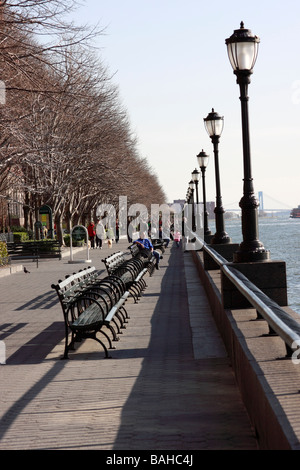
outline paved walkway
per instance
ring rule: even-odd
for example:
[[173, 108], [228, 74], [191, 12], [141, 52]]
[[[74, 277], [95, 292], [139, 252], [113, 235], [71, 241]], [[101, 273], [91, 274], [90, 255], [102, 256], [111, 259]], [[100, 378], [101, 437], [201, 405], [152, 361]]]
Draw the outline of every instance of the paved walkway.
[[[31, 274], [20, 272], [0, 278], [0, 338], [6, 345], [7, 364], [0, 366], [1, 393], [0, 426], [0, 449], [99, 450], [179, 450], [256, 449], [256, 441], [234, 380], [229, 361], [212, 319], [208, 302], [189, 253], [171, 245], [164, 255], [160, 270], [147, 280], [148, 288], [139, 303], [127, 302], [127, 308], [131, 317], [127, 326], [111, 353], [112, 359], [104, 359], [104, 354], [95, 341], [87, 340], [73, 353], [69, 361], [62, 361], [64, 330], [61, 310], [51, 284], [82, 268], [82, 264], [69, 264], [67, 259], [41, 261], [37, 269], [36, 263], [24, 263]], [[109, 251], [106, 244], [103, 250], [91, 250], [92, 265], [103, 270], [102, 258], [114, 251], [127, 248], [127, 241], [122, 241]], [[84, 258], [86, 252], [79, 252], [74, 258]]]

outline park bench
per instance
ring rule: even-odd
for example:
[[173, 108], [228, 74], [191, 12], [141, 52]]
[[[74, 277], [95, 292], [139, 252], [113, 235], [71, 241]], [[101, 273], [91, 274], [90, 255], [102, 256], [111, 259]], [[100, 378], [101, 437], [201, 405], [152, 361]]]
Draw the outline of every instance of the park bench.
[[122, 280], [130, 294], [134, 298], [135, 304], [141, 296], [143, 290], [146, 288], [146, 283], [144, 277], [148, 270], [144, 265], [142, 259], [136, 258], [127, 258], [124, 252], [119, 251], [115, 253], [102, 260], [104, 262], [108, 275], [112, 275], [116, 276]]
[[154, 250], [158, 250], [162, 253], [166, 252], [165, 251], [166, 241], [165, 243], [164, 239], [153, 239], [151, 240]]
[[46, 258], [57, 258], [61, 259], [61, 248], [60, 244], [58, 240], [48, 240], [39, 242], [35, 241], [17, 242], [7, 242], [7, 249], [10, 260], [17, 260], [28, 259], [37, 260], [37, 265], [39, 259]]
[[68, 359], [68, 354], [69, 350], [74, 350], [75, 343], [88, 338], [93, 339], [100, 343], [104, 350], [106, 358], [110, 357], [105, 343], [96, 334], [101, 333], [107, 340], [109, 345], [109, 349], [114, 349], [112, 345], [112, 341], [108, 334], [103, 329], [105, 326], [112, 333], [113, 341], [118, 341], [117, 333], [121, 333], [120, 328], [125, 328], [124, 322], [126, 323], [128, 316], [124, 305], [129, 295], [124, 283], [119, 279], [113, 276], [108, 276], [99, 280], [98, 273], [94, 267], [90, 267], [72, 275], [67, 276], [65, 280], [59, 280], [58, 283], [51, 286], [57, 293], [63, 313], [65, 326], [65, 345], [63, 359]]
[[[153, 254], [148, 250], [139, 248], [137, 244], [133, 243], [133, 244], [129, 246], [130, 251], [133, 258], [136, 259], [141, 259], [144, 265], [147, 269], [151, 277], [154, 271], [156, 260]], [[158, 243], [153, 245], [153, 248], [160, 254], [160, 258], [162, 258], [162, 253], [164, 252], [164, 248], [163, 244]]]

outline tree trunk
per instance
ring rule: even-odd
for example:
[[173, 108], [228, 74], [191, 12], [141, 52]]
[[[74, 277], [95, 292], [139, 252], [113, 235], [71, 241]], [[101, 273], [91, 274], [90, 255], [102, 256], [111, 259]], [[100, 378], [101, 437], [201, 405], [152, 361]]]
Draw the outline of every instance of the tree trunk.
[[55, 217], [56, 230], [56, 234], [57, 238], [60, 243], [61, 246], [65, 245], [64, 244], [63, 236], [62, 219], [61, 214], [56, 214]]

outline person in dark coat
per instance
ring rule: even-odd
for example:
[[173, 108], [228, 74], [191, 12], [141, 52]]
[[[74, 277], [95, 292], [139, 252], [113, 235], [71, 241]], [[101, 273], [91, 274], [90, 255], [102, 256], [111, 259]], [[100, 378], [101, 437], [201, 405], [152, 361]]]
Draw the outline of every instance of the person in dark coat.
[[94, 248], [95, 246], [95, 236], [96, 234], [95, 225], [93, 221], [94, 220], [92, 220], [89, 225], [87, 229], [88, 231], [89, 239], [91, 244], [91, 248]]

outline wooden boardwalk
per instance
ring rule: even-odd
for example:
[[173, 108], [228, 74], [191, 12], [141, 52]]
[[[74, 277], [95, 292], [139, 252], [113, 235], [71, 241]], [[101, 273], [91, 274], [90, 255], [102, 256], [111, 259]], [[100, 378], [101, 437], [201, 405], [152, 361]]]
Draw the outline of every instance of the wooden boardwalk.
[[[69, 273], [79, 270], [83, 266], [67, 264], [69, 259], [40, 261], [38, 269], [35, 263], [27, 263], [28, 275], [22, 271], [0, 279], [0, 339], [6, 344], [7, 364], [0, 366], [1, 385], [0, 450], [103, 450], [107, 451], [170, 450], [176, 451], [219, 450], [257, 450], [256, 440], [234, 379], [230, 363], [212, 319], [209, 305], [190, 254], [171, 244], [161, 261], [160, 269], [147, 279], [148, 287], [138, 305], [129, 300], [127, 307], [130, 317], [129, 323], [111, 353], [112, 359], [104, 359], [104, 354], [95, 341], [85, 340], [67, 362], [61, 360], [64, 344], [64, 328], [62, 314], [55, 293], [50, 286]], [[122, 240], [110, 250], [91, 250], [92, 265], [99, 269], [105, 268], [101, 259], [113, 251], [126, 250], [129, 243]], [[73, 258], [84, 257], [85, 252], [78, 252]]]

